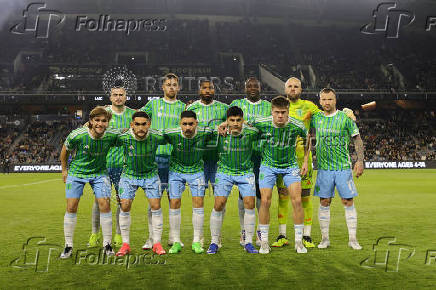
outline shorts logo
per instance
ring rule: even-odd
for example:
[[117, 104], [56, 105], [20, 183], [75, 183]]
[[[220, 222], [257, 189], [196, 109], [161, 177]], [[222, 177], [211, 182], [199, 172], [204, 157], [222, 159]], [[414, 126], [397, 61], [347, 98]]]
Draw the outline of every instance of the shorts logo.
[[248, 177], [246, 179], [249, 185], [254, 185], [255, 183], [255, 178], [252, 176]]
[[69, 190], [72, 188], [72, 184], [70, 183], [66, 183], [66, 189]]
[[265, 179], [264, 178], [264, 174], [262, 173], [260, 173], [259, 178], [261, 180]]
[[319, 192], [320, 191], [320, 187], [321, 186], [317, 185], [315, 187], [315, 192]]
[[298, 176], [299, 174], [299, 169], [295, 169], [293, 170], [292, 170], [291, 174], [294, 176]]

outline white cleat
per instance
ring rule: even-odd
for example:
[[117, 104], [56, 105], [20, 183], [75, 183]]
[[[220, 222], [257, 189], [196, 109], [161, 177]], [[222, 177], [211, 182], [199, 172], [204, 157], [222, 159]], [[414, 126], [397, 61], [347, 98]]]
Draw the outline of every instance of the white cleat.
[[329, 239], [325, 239], [323, 238], [320, 243], [319, 243], [317, 247], [320, 249], [324, 249], [329, 247], [330, 246], [330, 242]]
[[240, 236], [240, 246], [245, 247], [245, 236], [246, 238], [245, 230], [242, 230]]
[[261, 245], [259, 251], [260, 254], [269, 254], [271, 249], [267, 241], [261, 241]]
[[115, 256], [115, 253], [112, 248], [110, 244], [106, 244], [106, 246], [104, 248], [104, 254], [105, 252], [106, 256], [110, 257], [108, 256]]
[[295, 244], [295, 249], [298, 254], [303, 254], [307, 253], [307, 249], [304, 246], [302, 242], [299, 242]]
[[348, 244], [348, 246], [355, 250], [361, 250], [362, 248], [358, 242], [356, 241], [358, 240], [350, 240]]
[[60, 256], [60, 259], [67, 259], [71, 257], [73, 252], [73, 248], [68, 246], [66, 246]]
[[261, 235], [260, 231], [256, 231], [256, 246], [259, 247], [261, 246]]
[[150, 238], [148, 238], [144, 245], [142, 247], [143, 250], [148, 250], [152, 249], [153, 245], [153, 240]]

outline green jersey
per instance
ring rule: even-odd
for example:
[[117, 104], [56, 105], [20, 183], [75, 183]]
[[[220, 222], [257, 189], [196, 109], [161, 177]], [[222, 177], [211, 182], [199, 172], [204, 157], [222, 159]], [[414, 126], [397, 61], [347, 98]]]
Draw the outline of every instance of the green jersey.
[[[132, 116], [136, 111], [126, 106], [125, 105], [125, 110], [121, 113], [117, 113], [113, 110], [111, 105], [109, 105], [104, 108], [108, 111], [112, 113], [112, 117], [109, 123], [109, 127], [112, 128], [124, 129], [130, 127], [130, 123], [132, 119]], [[112, 147], [109, 151], [108, 155], [106, 157], [106, 168], [123, 168], [123, 153], [121, 147]]]
[[107, 174], [106, 165], [106, 156], [112, 146], [116, 146], [116, 139], [121, 132], [119, 130], [108, 128], [100, 139], [95, 139], [91, 135], [88, 128], [84, 127], [79, 128], [74, 130], [68, 135], [64, 144], [68, 151], [74, 151], [75, 153], [69, 166], [69, 175], [81, 178], [87, 178], [99, 176]]
[[172, 151], [168, 170], [180, 173], [195, 173], [204, 171], [203, 154], [208, 142], [213, 136], [213, 132], [203, 127], [197, 127], [197, 132], [193, 137], [189, 138], [184, 136], [180, 127], [179, 128], [175, 128], [164, 130], [164, 136], [167, 142], [172, 145]]
[[[151, 129], [159, 130], [163, 130], [166, 128], [174, 128], [179, 126], [179, 122], [181, 113], [185, 110], [185, 104], [179, 100], [176, 100], [172, 102], [166, 100], [162, 97], [163, 98], [153, 99], [151, 100], [143, 107], [140, 110], [147, 113], [151, 119]], [[157, 155], [171, 155], [171, 150], [172, 148], [170, 144], [158, 146]]]
[[[226, 120], [228, 105], [218, 101], [213, 100], [211, 104], [207, 105], [203, 104], [201, 100], [197, 100], [187, 107], [186, 110], [190, 110], [196, 113], [199, 126], [206, 127], [213, 129], [214, 128]], [[216, 148], [207, 148], [204, 152], [203, 159], [210, 162], [217, 161], [218, 159], [218, 153]]]
[[253, 143], [257, 142], [259, 134], [259, 131], [255, 128], [245, 125], [244, 124], [240, 135], [235, 136], [231, 134], [227, 134], [225, 137], [220, 135], [218, 137], [218, 144], [217, 142], [219, 157], [217, 172], [219, 172], [230, 175], [244, 175], [249, 173], [253, 173], [253, 162], [250, 160], [253, 152]]
[[292, 117], [288, 117], [288, 121], [286, 125], [282, 127], [278, 127], [274, 125], [272, 116], [264, 118], [256, 119], [253, 125], [259, 130], [262, 135], [262, 139], [260, 143], [264, 143], [262, 147], [262, 164], [270, 167], [281, 168], [298, 167], [296, 156], [296, 142], [298, 137], [306, 138], [307, 130], [302, 122]]
[[[271, 116], [271, 103], [265, 100], [260, 100], [256, 102], [252, 102], [246, 98], [242, 99], [238, 99], [233, 101], [229, 106], [237, 106], [241, 108], [244, 114], [244, 120], [251, 124], [253, 123], [255, 119]], [[262, 150], [261, 143], [253, 143], [253, 147], [255, 151], [255, 154], [261, 154]]]
[[312, 116], [310, 125], [315, 129], [316, 135], [316, 157], [318, 169], [325, 170], [345, 170], [351, 168], [351, 161], [349, 153], [349, 148], [350, 136], [353, 137], [359, 134], [358, 128], [355, 122], [347, 116], [344, 112], [337, 110], [333, 115], [327, 116], [323, 112], [319, 112]]

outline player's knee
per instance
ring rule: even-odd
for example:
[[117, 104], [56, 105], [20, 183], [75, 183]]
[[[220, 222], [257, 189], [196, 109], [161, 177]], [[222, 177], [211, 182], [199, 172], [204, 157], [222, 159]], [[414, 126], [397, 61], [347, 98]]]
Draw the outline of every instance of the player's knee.
[[343, 205], [348, 207], [353, 205], [353, 198], [343, 198], [341, 199], [343, 204]]
[[247, 209], [254, 209], [255, 205], [255, 199], [253, 198], [251, 199], [244, 199], [244, 208]]
[[193, 197], [192, 202], [193, 207], [198, 208], [204, 207], [202, 206], [204, 205], [203, 198], [199, 197]]
[[279, 197], [283, 199], [287, 197], [285, 196], [288, 196], [288, 192], [287, 188], [281, 187], [279, 187], [278, 190]]
[[302, 189], [302, 191], [301, 196], [304, 197], [309, 197], [310, 195], [311, 190], [309, 189]]
[[271, 205], [271, 198], [266, 197], [262, 197], [261, 200], [261, 206], [263, 207], [267, 207], [268, 209]]
[[77, 211], [78, 205], [67, 205], [67, 207], [66, 211], [69, 213], [77, 213]]
[[124, 212], [130, 212], [131, 208], [131, 204], [123, 203], [121, 205], [121, 210]]
[[326, 207], [330, 206], [331, 200], [327, 198], [321, 198], [320, 201], [321, 206]]
[[181, 207], [181, 199], [171, 199], [170, 202], [170, 208], [173, 209], [177, 209]]

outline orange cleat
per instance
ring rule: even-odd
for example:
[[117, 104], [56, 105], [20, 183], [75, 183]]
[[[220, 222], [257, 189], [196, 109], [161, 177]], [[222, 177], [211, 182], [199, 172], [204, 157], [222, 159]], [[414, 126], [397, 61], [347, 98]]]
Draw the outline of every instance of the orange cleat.
[[153, 244], [153, 246], [152, 251], [158, 255], [162, 255], [166, 254], [166, 252], [163, 248], [160, 242]]
[[130, 253], [130, 248], [129, 244], [125, 243], [123, 243], [122, 246], [116, 254], [116, 256], [124, 256]]

